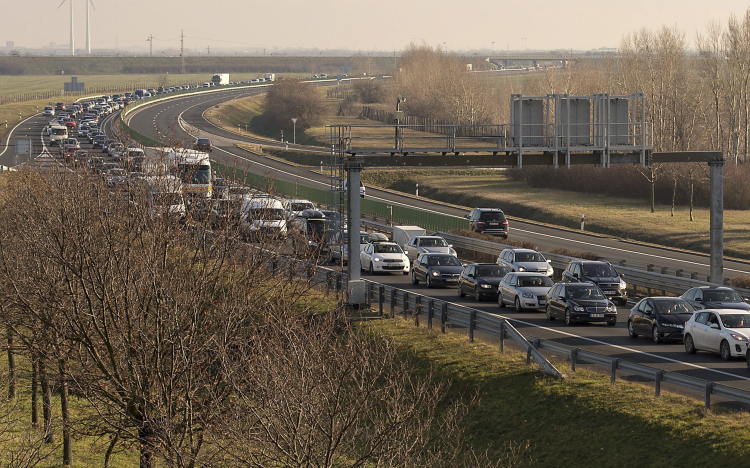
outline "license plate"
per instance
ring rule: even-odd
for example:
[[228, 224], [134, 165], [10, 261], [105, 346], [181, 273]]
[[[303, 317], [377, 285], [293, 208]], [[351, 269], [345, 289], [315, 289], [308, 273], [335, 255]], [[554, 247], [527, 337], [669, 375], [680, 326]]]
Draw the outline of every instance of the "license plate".
[[497, 226], [500, 224], [498, 223], [489, 223], [490, 226]]
[[456, 282], [459, 280], [455, 279], [450, 278], [452, 279], [447, 279], [447, 282]]
[[546, 305], [546, 300], [540, 300], [539, 303], [541, 305]]
[[607, 290], [609, 291], [605, 291], [603, 292], [607, 295], [615, 295], [616, 293], [616, 291], [615, 291]]
[[603, 318], [604, 316], [604, 314], [590, 314], [590, 317], [595, 318]]

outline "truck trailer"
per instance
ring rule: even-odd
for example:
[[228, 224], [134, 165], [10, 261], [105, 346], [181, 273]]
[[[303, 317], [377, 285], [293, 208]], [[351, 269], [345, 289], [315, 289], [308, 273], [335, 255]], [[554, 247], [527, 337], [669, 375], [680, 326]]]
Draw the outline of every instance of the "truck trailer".
[[220, 74], [218, 73], [213, 75], [211, 82], [215, 85], [225, 85], [229, 84], [229, 74], [227, 73], [222, 73]]

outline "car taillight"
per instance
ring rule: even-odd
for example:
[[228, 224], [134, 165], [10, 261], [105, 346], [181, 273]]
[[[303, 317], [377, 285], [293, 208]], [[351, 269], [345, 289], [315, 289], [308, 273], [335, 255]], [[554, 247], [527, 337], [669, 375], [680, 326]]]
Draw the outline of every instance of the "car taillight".
[[477, 225], [486, 225], [486, 222], [482, 221], [477, 221]]
[[506, 220], [502, 222], [503, 227], [504, 226], [508, 226], [508, 224], [509, 224], [507, 220]]

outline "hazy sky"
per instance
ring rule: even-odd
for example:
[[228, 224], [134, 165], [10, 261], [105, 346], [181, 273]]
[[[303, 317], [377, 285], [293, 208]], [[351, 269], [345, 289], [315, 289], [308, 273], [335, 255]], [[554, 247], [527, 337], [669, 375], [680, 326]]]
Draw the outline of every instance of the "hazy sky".
[[[401, 50], [412, 40], [436, 45], [445, 43], [449, 51], [491, 48], [499, 49], [590, 49], [602, 47], [617, 47], [624, 34], [642, 28], [658, 29], [663, 25], [677, 26], [686, 32], [692, 47], [696, 31], [703, 31], [710, 19], [725, 23], [730, 14], [744, 15], [750, 3], [738, 0], [577, 0], [546, 1], [542, 0], [307, 0], [94, 0], [95, 10], [91, 11], [92, 48], [147, 48], [146, 38], [153, 33], [155, 50], [179, 48], [180, 30], [184, 28], [188, 52], [225, 49], [267, 48], [270, 52], [287, 48], [346, 48], [354, 50]], [[17, 46], [38, 47], [54, 42], [61, 49], [67, 47], [69, 35], [69, 0], [59, 9], [60, 0], [0, 0], [5, 15], [0, 34], [0, 48], [8, 41], [15, 41]], [[85, 38], [85, 0], [73, 0], [76, 48], [83, 47]]]

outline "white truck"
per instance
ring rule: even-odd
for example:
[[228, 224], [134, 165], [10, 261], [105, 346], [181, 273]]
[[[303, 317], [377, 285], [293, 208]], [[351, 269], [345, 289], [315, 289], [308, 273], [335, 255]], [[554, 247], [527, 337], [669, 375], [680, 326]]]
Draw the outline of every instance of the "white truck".
[[186, 212], [186, 208], [182, 193], [182, 183], [176, 176], [166, 176], [147, 176], [140, 179], [145, 193], [147, 203], [153, 214], [158, 216], [169, 215], [179, 217], [180, 221], [184, 220]]
[[209, 154], [204, 152], [191, 149], [175, 148], [158, 148], [152, 147], [145, 150], [145, 172], [149, 175], [172, 175], [181, 180], [183, 193], [187, 196], [206, 198], [212, 198], [211, 166]]
[[413, 237], [418, 236], [423, 236], [426, 234], [426, 230], [420, 227], [416, 226], [393, 226], [393, 242], [394, 242], [403, 248]]
[[264, 78], [266, 82], [271, 81], [275, 81], [275, 74], [271, 73], [266, 73]]
[[218, 74], [214, 74], [210, 81], [216, 85], [225, 85], [229, 84], [229, 74], [227, 73], [216, 73]]

